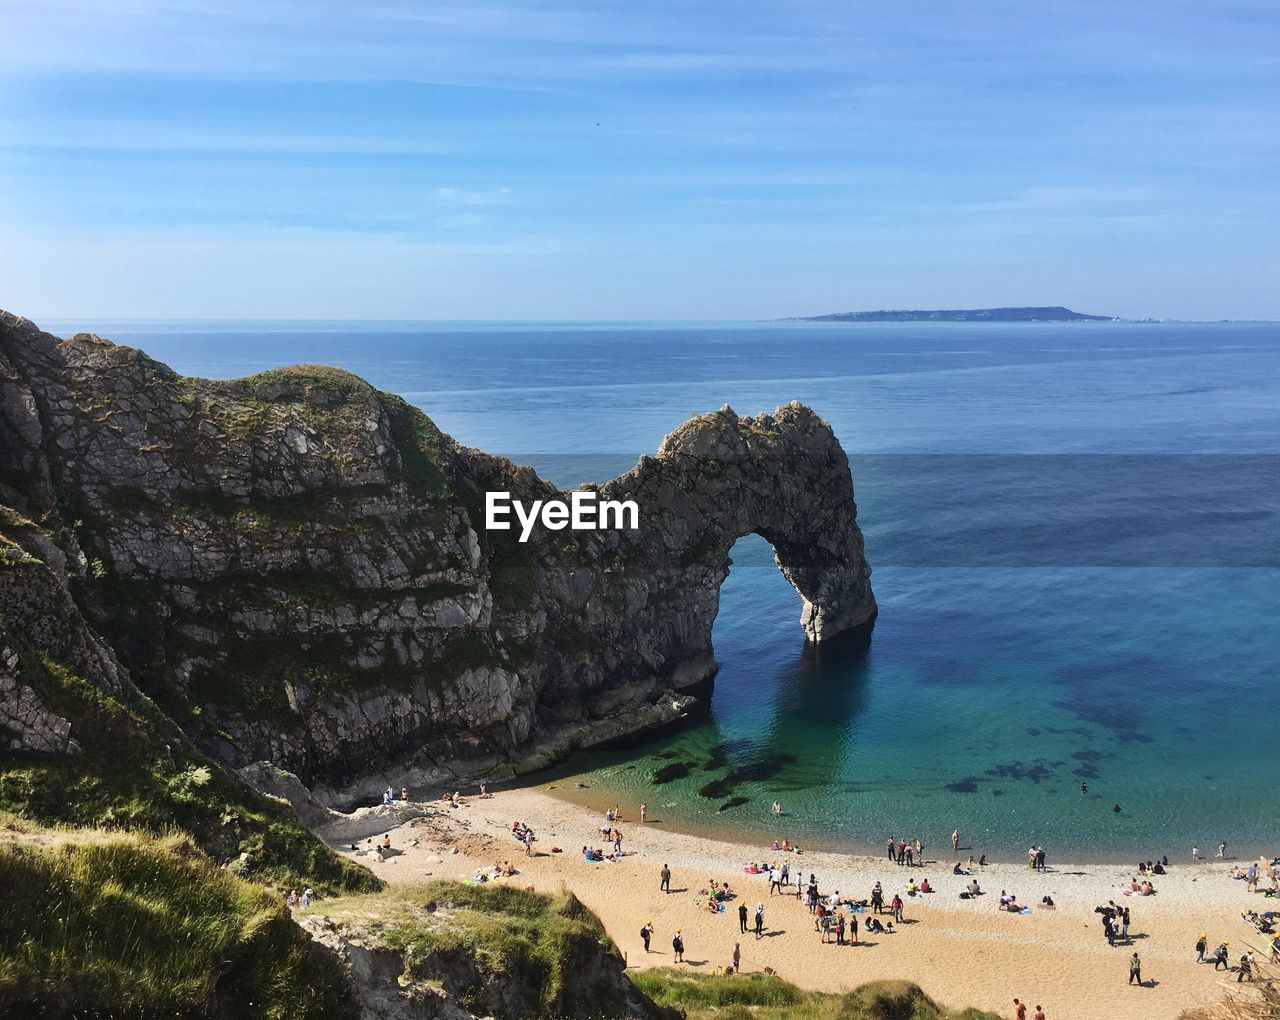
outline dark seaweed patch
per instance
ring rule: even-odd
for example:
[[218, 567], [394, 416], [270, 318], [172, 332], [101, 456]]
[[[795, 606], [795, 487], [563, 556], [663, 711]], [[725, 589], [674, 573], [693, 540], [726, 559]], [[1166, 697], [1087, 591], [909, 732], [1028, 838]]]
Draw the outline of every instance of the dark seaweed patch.
[[719, 800], [732, 795], [736, 786], [731, 775], [709, 782], [701, 787], [698, 792], [702, 797]]
[[1036, 737], [1040, 735], [1041, 731], [1036, 728], [1027, 728], [1026, 732], [1029, 736]]
[[661, 767], [653, 773], [652, 782], [656, 786], [686, 777], [690, 774], [692, 767], [691, 763], [685, 762], [673, 762]]
[[746, 804], [750, 802], [748, 798], [738, 796], [729, 799], [717, 809], [721, 812]]
[[1034, 763], [1010, 762], [1000, 764], [986, 771], [986, 775], [1002, 778], [1008, 778], [1017, 781], [1030, 781], [1037, 784], [1053, 776], [1054, 772], [1064, 762], [1051, 762], [1045, 759], [1037, 759]]
[[725, 744], [721, 743], [714, 746], [709, 750], [707, 759], [701, 768], [705, 772], [709, 772], [714, 771], [724, 766], [728, 763], [728, 749]]
[[969, 778], [946, 784], [945, 789], [954, 793], [962, 793], [969, 794], [976, 793], [978, 789], [977, 782], [974, 778]]

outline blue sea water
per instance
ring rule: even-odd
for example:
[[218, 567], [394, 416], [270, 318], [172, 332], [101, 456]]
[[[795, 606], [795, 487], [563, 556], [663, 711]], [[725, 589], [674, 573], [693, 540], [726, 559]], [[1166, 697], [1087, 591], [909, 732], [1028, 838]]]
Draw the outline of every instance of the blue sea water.
[[[765, 541], [750, 535], [736, 545], [713, 636], [720, 668], [707, 720], [620, 749], [578, 754], [559, 772], [585, 781], [599, 804], [646, 802], [665, 822], [877, 852], [890, 832], [941, 846], [958, 826], [965, 846], [998, 857], [1019, 855], [1031, 841], [1076, 858], [1186, 857], [1191, 847], [1280, 852], [1280, 384], [1280, 326], [1272, 324], [921, 324], [222, 323], [96, 323], [101, 334], [140, 347], [184, 373], [227, 378], [294, 361], [339, 364], [416, 403], [459, 440], [531, 464], [560, 485], [613, 476], [690, 415], [726, 404], [751, 414], [797, 399], [830, 421], [850, 457], [880, 612], [869, 645], [804, 646], [797, 596], [774, 567]], [[655, 786], [658, 768], [687, 762], [690, 775]], [[769, 810], [776, 797], [787, 811], [780, 821]]]

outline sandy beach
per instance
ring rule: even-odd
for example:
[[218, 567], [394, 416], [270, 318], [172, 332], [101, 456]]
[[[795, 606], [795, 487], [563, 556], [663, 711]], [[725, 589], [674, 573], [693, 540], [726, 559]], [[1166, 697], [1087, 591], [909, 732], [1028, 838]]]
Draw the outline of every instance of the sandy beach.
[[[976, 1006], [1013, 1016], [1012, 998], [1043, 1006], [1047, 1017], [1098, 1020], [1172, 1018], [1238, 989], [1234, 975], [1193, 963], [1196, 936], [1207, 931], [1210, 950], [1228, 938], [1232, 964], [1249, 944], [1265, 959], [1266, 941], [1239, 917], [1244, 909], [1267, 909], [1277, 902], [1251, 893], [1228, 874], [1236, 861], [1171, 860], [1167, 875], [1155, 877], [1155, 896], [1123, 895], [1133, 872], [1115, 864], [1072, 865], [1050, 858], [1045, 874], [1009, 862], [976, 869], [984, 896], [962, 901], [957, 894], [971, 879], [953, 875], [951, 850], [926, 852], [926, 866], [908, 869], [881, 859], [816, 852], [789, 854], [671, 831], [651, 811], [647, 825], [638, 823], [638, 805], [622, 805], [625, 858], [617, 863], [583, 861], [581, 847], [603, 845], [604, 803], [596, 810], [558, 798], [545, 786], [500, 791], [487, 801], [468, 796], [463, 807], [442, 806], [389, 830], [396, 857], [362, 853], [359, 858], [394, 886], [432, 878], [467, 879], [508, 859], [519, 871], [506, 881], [549, 892], [566, 885], [601, 918], [633, 968], [672, 965], [671, 935], [680, 928], [685, 942], [685, 966], [708, 971], [726, 964], [740, 941], [743, 971], [771, 970], [803, 987], [837, 992], [876, 979], [909, 979], [946, 1006]], [[822, 891], [863, 899], [880, 880], [887, 901], [900, 892], [905, 902], [904, 922], [894, 934], [865, 936], [856, 947], [822, 943], [809, 911], [795, 895], [794, 872], [816, 873]], [[1131, 909], [1130, 943], [1107, 944], [1095, 907], [1111, 901]], [[791, 893], [771, 896], [767, 876], [744, 873], [745, 863], [791, 860]], [[728, 882], [738, 895], [723, 913], [710, 913], [700, 893], [711, 881]], [[737, 906], [745, 902], [752, 914], [760, 901], [765, 905], [765, 937], [740, 934]], [[538, 833], [530, 858], [509, 831], [517, 819]], [[1030, 914], [1013, 914], [997, 909], [1002, 889], [1034, 907]], [[1127, 986], [1129, 957], [1140, 952], [1144, 986]], [[918, 885], [926, 877], [937, 892], [909, 897], [904, 888], [912, 877]], [[646, 920], [655, 926], [651, 952], [645, 954], [639, 932]], [[662, 864], [672, 868], [671, 893], [659, 891]], [[1046, 894], [1057, 904], [1052, 910], [1037, 906]], [[350, 844], [333, 843], [351, 854]]]

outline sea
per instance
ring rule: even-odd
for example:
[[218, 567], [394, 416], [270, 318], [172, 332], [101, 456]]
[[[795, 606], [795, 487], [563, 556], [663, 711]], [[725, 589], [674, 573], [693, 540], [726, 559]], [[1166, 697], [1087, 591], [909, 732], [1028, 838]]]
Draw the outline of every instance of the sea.
[[675, 828], [733, 836], [763, 846], [783, 836], [800, 845], [878, 854], [888, 835], [915, 837], [940, 850], [958, 828], [962, 847], [995, 859], [1018, 859], [1035, 843], [1061, 861], [1189, 860], [1193, 847], [1242, 859], [1280, 850], [1280, 325], [1266, 323], [941, 323], [209, 322], [44, 323], [63, 335], [83, 328], [140, 348], [183, 373], [226, 379], [293, 362], [337, 364], [413, 402], [460, 442], [513, 457], [564, 487], [620, 474], [689, 416], [726, 405], [752, 415], [798, 399], [829, 421], [848, 454], [880, 612], [870, 637], [809, 647], [798, 624], [800, 605], [762, 537], [745, 535], [735, 546], [713, 633], [719, 668], [706, 713], [674, 729], [604, 750], [577, 753], [543, 780], [599, 808], [648, 802], [650, 817]]

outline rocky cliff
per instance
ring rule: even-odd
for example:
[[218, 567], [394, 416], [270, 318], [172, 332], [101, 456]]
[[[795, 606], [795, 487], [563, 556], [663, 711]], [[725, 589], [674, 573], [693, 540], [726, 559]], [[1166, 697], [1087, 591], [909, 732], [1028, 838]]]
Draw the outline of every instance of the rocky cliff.
[[[829, 426], [797, 403], [748, 419], [726, 408], [686, 422], [627, 474], [596, 488], [603, 498], [636, 500], [641, 524], [635, 531], [536, 531], [526, 545], [514, 533], [484, 531], [483, 493], [502, 489], [525, 501], [562, 495], [530, 470], [457, 444], [415, 408], [343, 371], [304, 365], [226, 382], [183, 377], [136, 350], [83, 334], [61, 341], [15, 315], [0, 314], [0, 511], [9, 537], [0, 549], [0, 574], [37, 556], [61, 582], [46, 595], [83, 614], [110, 652], [68, 649], [110, 689], [116, 660], [206, 754], [231, 767], [265, 759], [291, 771], [344, 807], [361, 799], [372, 782], [419, 785], [459, 772], [493, 775], [546, 763], [569, 749], [666, 722], [691, 709], [689, 690], [715, 672], [710, 633], [734, 540], [756, 532], [772, 543], [780, 568], [803, 597], [802, 627], [815, 642], [871, 623], [875, 610], [847, 461]], [[0, 656], [0, 733], [13, 748], [75, 752], [77, 733], [8, 667], [12, 649]], [[8, 606], [9, 629], [40, 625], [22, 607]]]

